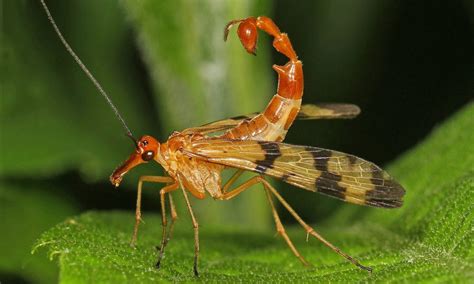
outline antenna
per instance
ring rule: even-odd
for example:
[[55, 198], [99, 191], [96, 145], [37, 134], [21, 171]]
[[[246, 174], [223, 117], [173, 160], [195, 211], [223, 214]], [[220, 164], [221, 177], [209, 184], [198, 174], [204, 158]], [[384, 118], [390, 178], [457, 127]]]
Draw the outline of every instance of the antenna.
[[58, 27], [47, 6], [44, 0], [40, 0], [49, 20], [58, 36], [68, 52], [69, 52], [76, 62], [93, 83], [100, 93], [106, 100], [109, 105], [110, 106], [121, 123], [126, 132], [126, 135], [132, 137], [132, 134], [130, 130], [122, 117], [110, 98], [100, 84], [76, 54], [68, 43], [65, 39]]

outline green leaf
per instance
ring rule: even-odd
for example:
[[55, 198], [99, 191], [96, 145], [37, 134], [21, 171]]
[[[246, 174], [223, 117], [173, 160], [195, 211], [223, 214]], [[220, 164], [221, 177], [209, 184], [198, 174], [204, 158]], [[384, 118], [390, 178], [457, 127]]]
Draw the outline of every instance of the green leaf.
[[30, 251], [31, 243], [44, 231], [67, 217], [78, 213], [77, 205], [68, 197], [66, 192], [62, 191], [63, 186], [53, 182], [37, 181], [19, 181], [9, 180], [0, 182], [0, 220], [2, 220], [2, 232], [0, 238], [0, 275], [7, 273], [13, 275], [20, 275], [23, 279], [38, 283], [51, 283], [57, 281], [58, 267], [39, 255], [31, 255]]
[[[0, 176], [45, 177], [54, 176], [68, 171], [77, 170], [90, 180], [95, 181], [108, 175], [124, 157], [117, 157], [117, 153], [129, 153], [132, 144], [123, 135], [124, 131], [105, 101], [63, 47], [48, 21], [39, 1], [6, 1], [2, 6], [5, 25], [2, 31], [2, 44], [0, 48], [2, 59], [1, 77], [2, 95], [0, 107], [0, 116], [2, 159], [0, 166]], [[130, 125], [133, 130], [153, 129], [146, 100], [136, 98], [145, 97], [143, 83], [132, 55], [134, 47], [122, 14], [114, 0], [98, 1], [51, 2], [50, 8], [66, 38], [86, 65], [101, 83]]]
[[[372, 275], [355, 267], [312, 238], [306, 244], [304, 230], [292, 227], [289, 231], [296, 245], [314, 266], [308, 269], [301, 266], [281, 239], [268, 234], [218, 227], [205, 227], [205, 220], [201, 220], [201, 246], [200, 281], [238, 281], [242, 282], [291, 281], [307, 282], [322, 281], [347, 282], [357, 281], [380, 282], [448, 281], [459, 282], [474, 280], [473, 244], [474, 210], [473, 132], [465, 130], [474, 128], [474, 104], [470, 104], [439, 128], [424, 142], [398, 160], [390, 168], [407, 190], [406, 204], [399, 210], [381, 210], [351, 206], [316, 229], [346, 252], [358, 258], [362, 263], [374, 267]], [[47, 246], [50, 256], [57, 256], [61, 270], [60, 279], [65, 283], [99, 282], [110, 283], [129, 281], [150, 283], [162, 280], [171, 281], [196, 281], [192, 274], [193, 242], [192, 232], [185, 216], [180, 218], [173, 238], [170, 242], [160, 270], [154, 269], [157, 253], [154, 247], [160, 242], [159, 216], [145, 215], [137, 249], [132, 249], [128, 245], [134, 218], [130, 213], [118, 212], [89, 212], [66, 221], [47, 231], [38, 241], [35, 247]]]

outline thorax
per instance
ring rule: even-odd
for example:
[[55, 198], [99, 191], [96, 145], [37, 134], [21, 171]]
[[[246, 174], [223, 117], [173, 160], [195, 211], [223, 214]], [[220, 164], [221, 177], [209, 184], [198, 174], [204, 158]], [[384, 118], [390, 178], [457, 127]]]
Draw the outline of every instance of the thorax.
[[192, 134], [183, 134], [179, 132], [174, 132], [169, 138], [166, 143], [161, 144], [159, 154], [157, 160], [164, 168], [171, 177], [182, 182], [182, 185], [196, 197], [200, 199], [204, 199], [206, 191], [214, 198], [218, 198], [221, 194], [221, 172], [225, 166], [209, 163], [204, 160], [189, 154], [193, 152], [192, 143], [198, 140], [206, 139], [207, 137], [203, 135], [194, 133]]

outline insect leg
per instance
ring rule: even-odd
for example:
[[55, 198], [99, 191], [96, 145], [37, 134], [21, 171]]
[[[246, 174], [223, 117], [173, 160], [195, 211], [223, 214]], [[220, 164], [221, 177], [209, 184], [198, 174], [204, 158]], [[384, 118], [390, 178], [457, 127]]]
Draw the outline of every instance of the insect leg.
[[[166, 246], [170, 240], [172, 236], [174, 225], [178, 217], [177, 214], [173, 199], [171, 193], [169, 192], [168, 194], [170, 206], [171, 216], [171, 223], [169, 228], [167, 232], [166, 233], [166, 238], [165, 236], [165, 232], [164, 228], [166, 228], [165, 224], [163, 227], [162, 238], [159, 255], [158, 260], [155, 266], [159, 268], [164, 255], [164, 250]], [[162, 215], [164, 216], [164, 214], [162, 211]], [[166, 220], [165, 218], [165, 222], [166, 224]]]
[[199, 276], [198, 269], [199, 246], [199, 225], [195, 217], [193, 212], [192, 207], [185, 189], [182, 185], [181, 180], [179, 180], [182, 191], [190, 214], [193, 226], [194, 231], [195, 251], [194, 264], [193, 268], [194, 270], [194, 274], [197, 278]]
[[[156, 264], [156, 268], [160, 268], [161, 261], [163, 257], [165, 248], [169, 240], [169, 233], [167, 233], [166, 228], [167, 227], [166, 208], [165, 195], [170, 192], [175, 190], [179, 187], [177, 182], [174, 183], [166, 186], [160, 190], [160, 196], [162, 219], [162, 238], [158, 259]], [[173, 222], [174, 224], [174, 219]]]
[[259, 176], [254, 176], [240, 185], [230, 191], [225, 193], [220, 197], [218, 198], [221, 200], [227, 200], [231, 199], [235, 197], [252, 186], [256, 184], [260, 183], [262, 178]]
[[136, 245], [138, 230], [139, 225], [142, 220], [141, 217], [141, 204], [142, 188], [143, 182], [167, 183], [170, 183], [174, 181], [173, 179], [169, 177], [159, 176], [141, 176], [139, 179], [137, 190], [136, 210], [135, 215], [135, 222], [134, 229], [132, 237], [130, 244], [130, 246], [134, 247]]
[[319, 234], [310, 226], [305, 222], [301, 218], [287, 202], [283, 198], [270, 183], [263, 179], [261, 181], [266, 187], [268, 189], [275, 195], [280, 202], [289, 212], [300, 224], [304, 228], [308, 234], [313, 236], [319, 240], [324, 244], [343, 257], [358, 267], [362, 269], [367, 271], [372, 272], [372, 268], [370, 267], [364, 266], [361, 264], [354, 258], [343, 252], [338, 248], [325, 239]]
[[169, 239], [172, 237], [173, 229], [175, 222], [178, 218], [178, 217], [174, 203], [173, 199], [171, 194], [168, 194], [170, 206], [171, 216], [171, 222], [168, 235], [169, 236], [168, 239]]
[[306, 266], [310, 266], [310, 265], [298, 251], [287, 234], [285, 229], [274, 206], [273, 200], [272, 200], [270, 191], [266, 187], [263, 183], [266, 194], [268, 200], [271, 206], [272, 211], [273, 215], [276, 225], [277, 232], [284, 238], [291, 250], [298, 259]]
[[245, 170], [239, 169], [233, 175], [225, 184], [222, 188], [222, 192], [225, 193], [226, 193], [231, 185], [241, 176], [244, 171]]
[[308, 266], [310, 265], [302, 256], [298, 251], [287, 234], [283, 226], [276, 210], [272, 201], [269, 190], [267, 187], [268, 182], [263, 182], [264, 178], [260, 176], [255, 176], [237, 187], [235, 189], [225, 193], [222, 197], [222, 199], [227, 200], [232, 199], [245, 190], [258, 183], [262, 183], [264, 187], [269, 203], [270, 203], [273, 215], [276, 225], [277, 231], [285, 240], [292, 251], [295, 255], [303, 264]]

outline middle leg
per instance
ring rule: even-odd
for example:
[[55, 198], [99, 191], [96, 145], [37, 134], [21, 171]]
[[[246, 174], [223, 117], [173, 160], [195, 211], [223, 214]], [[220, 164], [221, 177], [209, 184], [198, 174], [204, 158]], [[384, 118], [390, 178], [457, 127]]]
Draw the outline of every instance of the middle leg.
[[178, 219], [177, 211], [176, 210], [173, 199], [171, 194], [172, 193], [168, 194], [170, 206], [171, 222], [168, 235], [168, 239], [170, 239], [172, 237], [174, 225], [176, 220]]
[[196, 218], [195, 217], [189, 198], [184, 187], [183, 186], [181, 181], [178, 176], [178, 179], [184, 196], [187, 207], [190, 214], [193, 226], [194, 232], [195, 249], [194, 266], [193, 265], [194, 274], [197, 278], [199, 276], [198, 269], [198, 261], [200, 248], [199, 247], [199, 225]]
[[295, 256], [306, 266], [310, 266], [310, 263], [305, 260], [305, 259], [299, 252], [296, 248], [287, 234], [285, 229], [280, 219], [277, 211], [274, 205], [272, 200], [270, 191], [264, 186], [265, 191], [266, 195], [271, 207], [276, 226], [277, 231], [284, 239]]
[[[160, 190], [160, 196], [162, 220], [162, 238], [160, 246], [159, 256], [156, 264], [156, 268], [160, 268], [161, 261], [163, 257], [165, 248], [169, 240], [169, 233], [167, 233], [166, 226], [167, 228], [166, 208], [165, 195], [170, 193], [170, 192], [175, 190], [179, 187], [177, 182], [175, 183], [167, 186]], [[176, 213], [174, 209], [174, 206], [171, 201], [171, 195], [169, 195], [170, 197], [170, 203], [172, 218], [172, 223], [173, 225], [176, 218], [173, 218], [173, 212], [175, 216], [177, 214]], [[172, 225], [171, 224], [170, 229], [172, 229]]]

